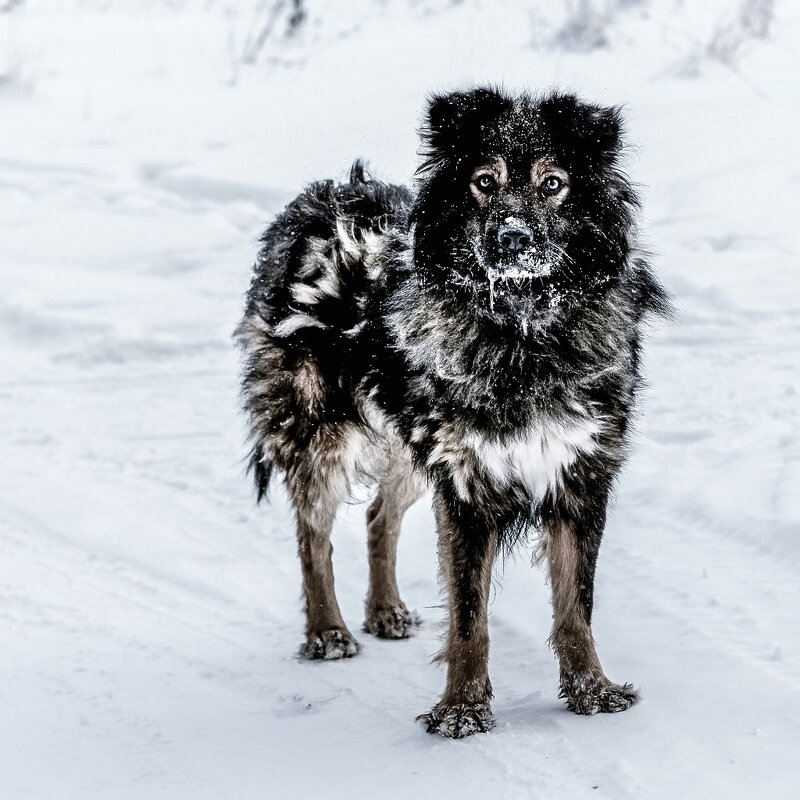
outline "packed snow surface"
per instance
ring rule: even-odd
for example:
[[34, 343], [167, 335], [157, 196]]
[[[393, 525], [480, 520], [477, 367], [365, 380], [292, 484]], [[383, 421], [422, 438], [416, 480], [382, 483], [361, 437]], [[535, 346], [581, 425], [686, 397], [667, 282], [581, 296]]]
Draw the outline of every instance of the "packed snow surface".
[[[800, 777], [800, 493], [798, 153], [800, 11], [794, 2], [572, 2], [558, 19], [545, 2], [308, 2], [309, 16], [289, 39], [274, 3], [15, 1], [0, 3], [0, 634], [0, 798], [7, 800], [338, 798], [795, 798]], [[366, 156], [378, 177], [407, 182], [416, 168], [416, 128], [427, 93], [481, 82], [534, 88], [561, 87], [625, 109], [629, 138], [628, 169], [644, 197], [643, 243], [677, 300], [677, 321], [651, 330], [637, 439], [617, 492], [599, 563], [594, 631], [607, 674], [641, 687], [642, 702], [623, 714], [578, 718], [557, 697], [557, 665], [547, 643], [551, 614], [544, 577], [526, 549], [498, 566], [490, 611], [495, 730], [460, 742], [427, 736], [413, 718], [431, 707], [444, 685], [444, 669], [431, 663], [443, 632], [434, 529], [427, 500], [408, 514], [399, 551], [400, 590], [424, 621], [410, 640], [387, 643], [362, 634], [358, 658], [323, 664], [297, 660], [303, 624], [292, 515], [279, 488], [268, 506], [256, 507], [244, 469], [244, 431], [237, 400], [238, 359], [231, 343], [261, 229], [306, 181], [345, 174], [353, 157]], [[335, 532], [337, 588], [345, 619], [358, 631], [366, 588], [364, 504], [344, 508]]]

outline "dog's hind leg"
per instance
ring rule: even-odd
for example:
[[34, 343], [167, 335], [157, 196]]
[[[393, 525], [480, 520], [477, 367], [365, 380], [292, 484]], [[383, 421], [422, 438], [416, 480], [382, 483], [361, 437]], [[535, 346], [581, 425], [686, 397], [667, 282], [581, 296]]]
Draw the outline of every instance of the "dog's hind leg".
[[594, 714], [598, 712], [618, 712], [628, 709], [639, 697], [631, 684], [617, 685], [605, 676], [596, 651], [591, 629], [595, 567], [604, 525], [608, 491], [594, 492], [588, 502], [565, 490], [561, 496], [543, 510], [546, 537], [545, 544], [550, 576], [554, 614], [554, 623], [550, 641], [560, 661], [560, 696], [566, 699], [569, 710], [579, 714]]
[[441, 569], [448, 588], [449, 627], [442, 657], [447, 662], [447, 680], [444, 694], [432, 711], [419, 717], [429, 732], [452, 738], [462, 738], [475, 733], [488, 731], [494, 724], [490, 706], [492, 691], [488, 673], [489, 638], [488, 631], [488, 601], [492, 569], [498, 542], [498, 528], [496, 523], [474, 506], [436, 492], [434, 503], [438, 531]]
[[335, 594], [332, 555], [331, 532], [337, 508], [346, 494], [353, 469], [353, 450], [357, 449], [353, 441], [359, 434], [347, 426], [323, 425], [317, 430], [308, 446], [299, 454], [286, 472], [286, 484], [296, 512], [298, 548], [302, 569], [304, 594], [306, 603], [306, 641], [301, 648], [301, 654], [310, 659], [334, 659], [354, 656], [359, 650], [358, 644], [344, 622]]
[[388, 454], [388, 463], [380, 480], [377, 494], [367, 512], [369, 567], [370, 572], [364, 630], [381, 638], [398, 639], [407, 637], [415, 619], [400, 598], [396, 577], [396, 554], [403, 516], [409, 507], [425, 492], [424, 480], [415, 472], [409, 454], [399, 445], [391, 448]]

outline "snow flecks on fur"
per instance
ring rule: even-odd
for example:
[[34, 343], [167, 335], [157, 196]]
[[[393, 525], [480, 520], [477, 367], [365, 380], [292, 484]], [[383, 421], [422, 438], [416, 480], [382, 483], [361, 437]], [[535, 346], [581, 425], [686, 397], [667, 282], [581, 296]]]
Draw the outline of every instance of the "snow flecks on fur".
[[489, 703], [479, 704], [458, 704], [441, 707], [437, 706], [431, 712], [418, 716], [417, 720], [423, 724], [428, 733], [435, 733], [446, 738], [458, 739], [489, 731], [493, 728], [495, 723]]
[[301, 656], [310, 660], [336, 660], [344, 658], [350, 658], [358, 654], [360, 647], [356, 641], [348, 632], [334, 629], [315, 635], [301, 646], [300, 651]]
[[517, 261], [524, 266], [494, 267], [487, 268], [487, 273], [489, 285], [490, 310], [495, 311], [496, 284], [507, 281], [514, 283], [517, 288], [521, 288], [523, 281], [549, 276], [552, 271], [552, 262], [538, 258], [536, 254], [530, 251], [521, 255]]
[[364, 631], [380, 638], [389, 639], [403, 639], [409, 637], [414, 626], [420, 624], [421, 620], [418, 614], [410, 612], [404, 605], [399, 605], [388, 608], [378, 610], [368, 614], [364, 624]]
[[639, 700], [639, 694], [632, 684], [615, 684], [605, 679], [600, 679], [594, 674], [588, 675], [573, 675], [566, 679], [562, 677], [559, 695], [565, 699], [569, 710], [580, 715], [592, 716], [598, 713], [617, 713], [627, 710]]

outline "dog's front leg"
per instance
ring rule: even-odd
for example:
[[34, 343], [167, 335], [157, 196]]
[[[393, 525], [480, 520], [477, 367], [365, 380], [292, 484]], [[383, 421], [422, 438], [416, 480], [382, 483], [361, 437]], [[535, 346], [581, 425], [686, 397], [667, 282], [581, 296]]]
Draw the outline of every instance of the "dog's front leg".
[[588, 482], [580, 487], [565, 488], [553, 502], [546, 504], [542, 511], [546, 533], [546, 548], [552, 591], [554, 618], [551, 643], [560, 661], [560, 695], [566, 699], [569, 710], [581, 714], [594, 714], [598, 712], [618, 712], [628, 709], [639, 697], [631, 684], [617, 685], [605, 676], [596, 651], [591, 629], [595, 568], [604, 526], [608, 493], [607, 486], [598, 491], [598, 480], [590, 491]]
[[498, 535], [495, 525], [473, 505], [460, 501], [455, 495], [440, 489], [434, 494], [434, 508], [438, 529], [440, 562], [448, 593], [449, 625], [445, 647], [441, 656], [447, 664], [447, 681], [444, 695], [431, 712], [420, 717], [429, 732], [452, 738], [460, 738], [489, 730], [493, 724], [490, 703], [492, 694], [488, 671], [488, 599], [492, 568], [497, 548]]

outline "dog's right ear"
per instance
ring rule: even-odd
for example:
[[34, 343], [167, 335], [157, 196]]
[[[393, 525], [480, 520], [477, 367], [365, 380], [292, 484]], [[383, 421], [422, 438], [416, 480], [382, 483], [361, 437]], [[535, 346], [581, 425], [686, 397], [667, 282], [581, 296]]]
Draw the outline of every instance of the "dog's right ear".
[[420, 132], [426, 158], [425, 167], [432, 167], [446, 160], [457, 151], [462, 154], [470, 149], [470, 144], [478, 139], [482, 125], [510, 108], [513, 102], [500, 91], [490, 88], [478, 88], [468, 92], [458, 91], [442, 95], [435, 95], [430, 98], [426, 121]]

